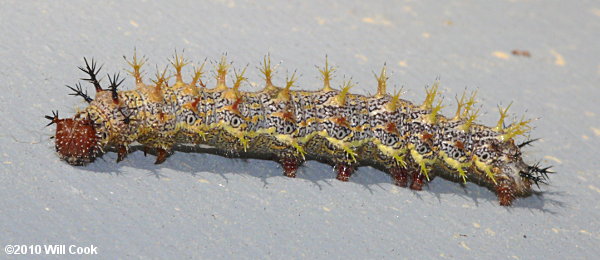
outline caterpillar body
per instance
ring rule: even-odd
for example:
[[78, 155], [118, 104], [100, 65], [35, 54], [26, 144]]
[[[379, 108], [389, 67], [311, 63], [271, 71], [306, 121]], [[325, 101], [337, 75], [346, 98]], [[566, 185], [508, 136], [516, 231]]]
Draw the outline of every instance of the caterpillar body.
[[273, 71], [269, 57], [265, 56], [261, 70], [265, 80], [264, 89], [256, 92], [243, 92], [238, 89], [246, 79], [244, 75], [246, 69], [235, 73], [232, 87], [227, 87], [226, 80], [230, 65], [224, 57], [216, 64], [216, 87], [209, 88], [203, 83], [204, 65], [195, 68], [190, 83], [183, 82], [182, 68], [189, 63], [176, 53], [170, 61], [174, 70], [174, 82], [165, 70], [156, 73], [156, 78], [150, 83], [143, 81], [141, 69], [146, 60], [135, 55], [129, 63], [136, 86], [134, 90], [119, 91], [118, 87], [123, 83], [118, 74], [108, 75], [109, 87], [104, 89], [99, 82], [97, 64], [84, 58], [85, 67], [79, 67], [89, 78], [84, 79], [92, 84], [96, 91], [95, 99], [90, 98], [78, 82], [71, 95], [82, 96], [89, 105], [72, 118], [59, 119], [58, 112], [46, 117], [56, 124], [55, 147], [60, 157], [71, 165], [86, 165], [110, 148], [117, 151], [117, 162], [123, 160], [129, 151], [129, 146], [136, 142], [155, 152], [157, 164], [164, 162], [175, 145], [209, 146], [221, 151], [246, 154], [252, 157], [271, 159], [281, 163], [285, 177], [295, 177], [297, 170], [305, 160], [319, 160], [333, 165], [339, 180], [347, 181], [358, 166], [369, 165], [387, 171], [396, 185], [418, 190], [435, 176], [466, 182], [471, 181], [487, 187], [497, 195], [500, 205], [509, 206], [515, 198], [532, 195], [532, 184], [545, 183], [550, 169], [526, 164], [522, 158], [521, 148], [533, 141], [516, 144], [514, 138], [529, 131], [531, 120], [523, 120], [504, 126], [508, 108], [500, 110], [500, 118], [496, 126], [488, 127], [475, 122], [479, 111], [475, 106], [475, 94], [462, 94], [454, 117], [446, 117], [440, 114], [441, 105], [437, 83], [427, 89], [425, 101], [420, 106], [399, 98], [401, 94], [389, 95], [386, 91], [387, 76], [385, 66], [376, 78], [378, 86], [376, 95], [368, 96], [348, 93], [353, 84], [347, 80], [339, 90], [331, 88], [332, 67], [326, 62], [324, 67], [319, 68], [323, 81], [323, 88], [317, 91], [294, 91], [295, 75], [287, 78], [285, 87], [275, 86], [272, 81]]

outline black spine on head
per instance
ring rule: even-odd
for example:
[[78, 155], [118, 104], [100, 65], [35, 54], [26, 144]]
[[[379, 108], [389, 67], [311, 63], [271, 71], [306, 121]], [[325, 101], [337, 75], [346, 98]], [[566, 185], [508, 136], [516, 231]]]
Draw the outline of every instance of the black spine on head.
[[80, 83], [77, 83], [75, 88], [72, 87], [67, 85], [65, 86], [67, 87], [73, 91], [75, 93], [71, 93], [68, 95], [76, 96], [80, 96], [88, 103], [89, 103], [94, 100], [88, 95], [87, 96], [87, 91], [84, 92]]
[[85, 66], [86, 64], [85, 68], [81, 67], [79, 67], [79, 69], [87, 74], [88, 74], [89, 78], [83, 78], [81, 79], [89, 82], [93, 84], [97, 93], [103, 91], [103, 90], [98, 80], [97, 81], [97, 76], [100, 71], [102, 67], [101, 65], [97, 70], [96, 67], [96, 63], [92, 58], [91, 62], [91, 66], [90, 64], [84, 56]]
[[539, 138], [535, 138], [537, 139], [531, 139], [526, 141], [522, 143], [517, 145], [520, 148], [530, 145], [532, 144], [530, 143], [532, 143], [539, 140]]
[[50, 123], [45, 126], [49, 126], [58, 121], [58, 111], [52, 111], [53, 115], [54, 116], [45, 115], [44, 117], [47, 119], [51, 121]]
[[120, 85], [122, 84], [125, 79], [121, 79], [119, 82], [120, 73], [118, 74], [113, 74], [113, 75], [112, 79], [109, 74], [108, 76], [109, 82], [110, 83], [109, 90], [110, 90], [112, 94], [112, 98], [115, 103], [119, 102], [118, 101], [118, 94], [117, 90]]
[[546, 184], [548, 184], [548, 173], [554, 173], [554, 172], [550, 170], [553, 166], [544, 167], [546, 168], [542, 168], [538, 165], [540, 164], [539, 162], [533, 165], [529, 166], [528, 167], [527, 172], [524, 171], [520, 172], [520, 175], [525, 178], [529, 179], [532, 181], [539, 187], [539, 183]]

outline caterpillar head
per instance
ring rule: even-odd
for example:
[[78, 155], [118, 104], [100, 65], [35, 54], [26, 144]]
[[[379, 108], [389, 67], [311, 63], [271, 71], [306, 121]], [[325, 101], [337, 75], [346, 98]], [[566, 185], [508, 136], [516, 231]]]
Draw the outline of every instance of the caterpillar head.
[[482, 145], [475, 147], [475, 164], [478, 170], [489, 175], [491, 173], [495, 179], [495, 189], [501, 205], [510, 205], [512, 201], [515, 197], [524, 197], [529, 195], [533, 192], [531, 188], [532, 184], [546, 183], [547, 179], [547, 173], [550, 173], [549, 168], [541, 168], [537, 165], [528, 165], [523, 161], [521, 150], [522, 145], [516, 145], [513, 139], [502, 141], [494, 138], [490, 138]]
[[93, 161], [100, 151], [98, 144], [98, 139], [95, 128], [89, 119], [71, 118], [58, 119], [58, 112], [53, 112], [54, 116], [44, 116], [52, 121], [47, 125], [56, 124], [55, 143], [56, 150], [62, 159], [72, 165], [84, 165]]

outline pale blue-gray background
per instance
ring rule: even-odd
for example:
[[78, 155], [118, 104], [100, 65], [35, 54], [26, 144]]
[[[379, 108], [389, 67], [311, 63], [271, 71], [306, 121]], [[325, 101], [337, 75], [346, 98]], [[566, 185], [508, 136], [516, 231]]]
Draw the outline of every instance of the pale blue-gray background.
[[[438, 258], [531, 259], [594, 258], [600, 254], [600, 175], [598, 158], [600, 141], [600, 44], [600, 1], [294, 1], [184, 1], [117, 1], [2, 1], [0, 8], [0, 198], [0, 244], [57, 244], [96, 245], [101, 258], [323, 258]], [[282, 83], [287, 73], [297, 69], [302, 76], [297, 84], [304, 89], [320, 88], [316, 65], [322, 65], [325, 54], [338, 68], [335, 85], [350, 77], [359, 85], [351, 91], [362, 94], [375, 93], [376, 84], [372, 74], [386, 62], [391, 73], [390, 90], [404, 88], [404, 98], [418, 102], [424, 98], [424, 87], [440, 77], [446, 102], [445, 115], [455, 112], [454, 97], [465, 89], [478, 90], [483, 112], [481, 123], [494, 124], [498, 116], [496, 105], [511, 105], [516, 117], [538, 118], [530, 137], [543, 139], [525, 151], [526, 160], [556, 166], [549, 186], [542, 186], [543, 195], [518, 200], [512, 208], [499, 207], [493, 193], [474, 184], [461, 185], [436, 178], [422, 193], [395, 187], [383, 172], [362, 167], [349, 183], [338, 182], [329, 166], [309, 161], [296, 179], [284, 178], [276, 162], [252, 160], [227, 159], [213, 155], [177, 153], [160, 166], [152, 165], [154, 159], [135, 152], [118, 165], [112, 152], [87, 167], [73, 167], [59, 160], [49, 139], [55, 127], [44, 128], [44, 115], [57, 108], [62, 116], [70, 116], [85, 105], [80, 98], [69, 97], [65, 84], [72, 85], [84, 75], [77, 68], [85, 57], [93, 57], [104, 64], [103, 73], [123, 71], [126, 67], [121, 55], [131, 56], [134, 48], [149, 58], [148, 75], [154, 75], [155, 65], [165, 66], [175, 50], [185, 50], [185, 56], [197, 62], [218, 59], [224, 52], [238, 69], [249, 64], [247, 91], [262, 86], [257, 67], [267, 52], [279, 66], [275, 82]], [[530, 51], [531, 57], [513, 56], [513, 49]], [[133, 88], [129, 78], [126, 89]]]

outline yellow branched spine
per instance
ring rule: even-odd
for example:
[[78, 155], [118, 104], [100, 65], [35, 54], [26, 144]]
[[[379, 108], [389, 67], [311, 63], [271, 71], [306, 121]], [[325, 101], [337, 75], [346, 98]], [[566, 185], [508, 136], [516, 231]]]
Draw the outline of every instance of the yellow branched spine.
[[273, 77], [274, 69], [271, 65], [271, 61], [270, 54], [264, 56], [263, 61], [263, 65], [260, 69], [260, 71], [263, 75], [264, 76], [265, 84], [264, 91], [269, 92], [273, 91], [277, 89], [277, 87], [273, 85], [272, 78]]
[[143, 84], [142, 77], [141, 69], [144, 64], [146, 63], [146, 59], [144, 58], [138, 60], [137, 55], [137, 53], [134, 49], [134, 53], [132, 61], [127, 60], [127, 59], [124, 55], [123, 57], [126, 61], [132, 68], [132, 71], [126, 71], [135, 78], [136, 85]]
[[386, 95], [387, 94], [386, 90], [387, 84], [387, 80], [389, 79], [386, 74], [386, 65], [385, 63], [381, 70], [380, 75], [378, 76], [374, 73], [373, 73], [376, 79], [378, 84], [376, 97], [382, 97]]
[[244, 75], [247, 69], [247, 65], [240, 73], [234, 70], [235, 78], [235, 80], [232, 88], [237, 92], [239, 92], [239, 88], [243, 82], [248, 80], [248, 78], [244, 77]]
[[166, 66], [162, 71], [162, 72], [157, 68], [156, 67], [155, 79], [151, 81], [155, 84], [157, 90], [160, 90], [163, 85], [166, 87], [168, 83], [168, 79], [171, 77], [167, 75], [168, 68]]
[[512, 104], [512, 101], [504, 110], [499, 104], [498, 106], [500, 117], [494, 129], [495, 131], [500, 132], [503, 130], [504, 126], [504, 121], [508, 114], [508, 111]]
[[291, 76], [287, 76], [286, 79], [286, 85], [278, 94], [278, 95], [277, 99], [282, 100], [289, 101], [291, 88], [295, 83], [297, 79], [296, 76], [296, 71], [294, 71]]
[[227, 63], [226, 58], [225, 56], [222, 56], [218, 64], [216, 69], [217, 73], [216, 77], [217, 83], [216, 88], [220, 90], [220, 89], [224, 89], [223, 90], [227, 88], [226, 83], [226, 76], [230, 66], [231, 65]]
[[177, 83], [183, 83], [182, 74], [181, 72], [183, 67], [189, 64], [189, 62], [186, 62], [183, 56], [184, 55], [178, 55], [176, 51], [172, 60], [170, 60], [171, 65], [175, 68], [176, 74], [176, 79]]
[[340, 106], [344, 106], [346, 103], [346, 101], [349, 91], [354, 85], [351, 80], [350, 78], [349, 80], [345, 81], [344, 82], [342, 87], [341, 90], [336, 97], [337, 104]]
[[389, 102], [386, 105], [386, 109], [389, 111], [394, 111], [398, 108], [400, 104], [400, 100], [401, 90], [400, 91], [396, 91]]
[[503, 129], [503, 133], [504, 134], [500, 135], [500, 140], [505, 141], [507, 141], [517, 136], [522, 135], [523, 135], [531, 130], [532, 128], [529, 124], [534, 120], [532, 119], [525, 120], [523, 116], [522, 119], [519, 121], [512, 124], [506, 128]]
[[457, 110], [455, 115], [454, 120], [464, 120], [464, 123], [459, 128], [464, 131], [469, 131], [470, 127], [476, 120], [480, 112], [480, 108], [474, 110], [474, 105], [477, 103], [475, 99], [476, 97], [477, 91], [473, 91], [470, 96], [468, 100], [466, 100], [466, 90], [462, 95], [460, 100], [457, 99], [458, 104], [457, 106]]
[[435, 101], [439, 94], [438, 92], [439, 90], [439, 81], [436, 81], [430, 88], [426, 88], [426, 97], [421, 107], [422, 109], [429, 110], [430, 108], [431, 112], [427, 116], [427, 121], [431, 124], [435, 124], [437, 121], [437, 116], [439, 112], [445, 106], [442, 106], [442, 101], [444, 101], [440, 99], [434, 106]]
[[504, 125], [504, 120], [508, 115], [508, 111], [513, 102], [504, 109], [498, 105], [500, 116], [496, 126], [492, 129], [497, 132], [502, 133], [498, 138], [503, 141], [507, 141], [517, 136], [522, 135], [530, 131], [533, 128], [529, 125], [534, 119], [525, 120], [524, 116], [520, 121], [516, 122], [505, 128]]
[[203, 72], [206, 63], [206, 59], [200, 66], [194, 68], [194, 75], [191, 82], [190, 81], [190, 85], [195, 86], [197, 85], [195, 84], [200, 84], [201, 87], [206, 87], [202, 81], [203, 80], [201, 80], [204, 74], [204, 70]]
[[318, 69], [321, 74], [323, 82], [323, 87], [322, 91], [330, 91], [334, 90], [331, 87], [330, 82], [332, 78], [335, 68], [331, 67], [328, 62], [328, 58], [326, 55], [325, 60], [325, 66], [322, 68], [318, 68]]

